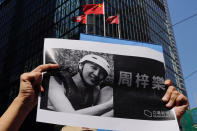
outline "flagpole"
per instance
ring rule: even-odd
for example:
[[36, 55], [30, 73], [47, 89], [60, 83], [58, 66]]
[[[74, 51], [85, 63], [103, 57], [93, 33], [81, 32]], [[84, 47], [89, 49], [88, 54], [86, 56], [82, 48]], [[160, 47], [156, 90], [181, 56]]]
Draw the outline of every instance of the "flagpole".
[[88, 26], [87, 15], [85, 15], [86, 23], [86, 34], [88, 34]]
[[120, 23], [120, 16], [118, 12], [118, 27], [119, 39], [121, 38], [121, 34]]
[[103, 20], [104, 24], [103, 22], [104, 26], [104, 36], [106, 36], [106, 29], [105, 25], [106, 27], [105, 18], [105, 7], [104, 0], [103, 1]]
[[[96, 32], [96, 19], [95, 21], [96, 17], [94, 13], [93, 18], [93, 33], [95, 36]], [[93, 4], [95, 4], [95, 0], [93, 0]]]

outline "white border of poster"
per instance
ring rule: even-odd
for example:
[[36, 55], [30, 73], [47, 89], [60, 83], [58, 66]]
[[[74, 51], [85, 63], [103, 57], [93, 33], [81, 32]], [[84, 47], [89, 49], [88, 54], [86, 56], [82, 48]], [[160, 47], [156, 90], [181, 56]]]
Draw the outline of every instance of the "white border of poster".
[[[39, 96], [37, 116], [37, 121], [39, 122], [50, 123], [60, 125], [65, 125], [82, 127], [86, 127], [100, 129], [116, 130], [125, 131], [132, 131], [130, 130], [142, 131], [146, 130], [147, 131], [167, 131], [165, 130], [172, 131], [179, 131], [177, 120], [155, 121], [157, 120], [151, 121], [153, 120], [143, 120], [129, 119], [109, 117], [92, 116], [79, 114], [75, 114], [59, 112], [52, 111], [40, 109], [40, 98]], [[153, 59], [164, 63], [164, 59], [162, 53], [159, 52], [149, 48], [145, 47], [126, 45], [113, 44], [109, 44], [98, 42], [82, 41], [76, 40], [54, 39], [45, 39], [44, 51], [45, 53], [45, 49], [50, 48], [63, 48], [68, 49], [81, 50], [97, 52], [105, 53], [122, 55], [129, 56], [135, 56]], [[172, 109], [174, 114], [175, 116], [175, 113], [173, 109]], [[45, 57], [44, 60], [45, 62]]]

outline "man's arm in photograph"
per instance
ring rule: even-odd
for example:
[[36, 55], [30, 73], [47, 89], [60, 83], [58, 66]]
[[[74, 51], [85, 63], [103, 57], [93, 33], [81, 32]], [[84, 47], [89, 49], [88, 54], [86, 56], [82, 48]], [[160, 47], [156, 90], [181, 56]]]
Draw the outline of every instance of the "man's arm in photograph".
[[49, 82], [49, 90], [48, 95], [49, 103], [51, 107], [51, 109], [59, 112], [76, 113], [80, 114], [95, 115], [101, 115], [109, 111], [113, 108], [113, 97], [112, 97], [106, 101], [98, 104], [98, 105], [93, 106], [77, 110], [75, 110], [71, 103], [65, 94], [66, 94], [66, 89], [64, 87], [63, 83], [57, 82], [57, 78], [56, 78], [53, 76], [51, 76]]

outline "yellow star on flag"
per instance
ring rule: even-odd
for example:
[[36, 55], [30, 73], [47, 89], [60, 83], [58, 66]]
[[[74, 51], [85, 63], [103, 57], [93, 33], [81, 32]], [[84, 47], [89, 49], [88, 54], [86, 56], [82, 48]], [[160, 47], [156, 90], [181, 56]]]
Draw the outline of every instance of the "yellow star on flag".
[[98, 4], [98, 7], [102, 7], [102, 5], [100, 4]]

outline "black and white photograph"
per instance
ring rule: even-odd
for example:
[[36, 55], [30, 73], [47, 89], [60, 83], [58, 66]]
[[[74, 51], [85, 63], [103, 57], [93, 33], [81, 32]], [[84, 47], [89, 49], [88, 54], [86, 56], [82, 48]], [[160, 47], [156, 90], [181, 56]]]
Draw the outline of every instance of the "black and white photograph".
[[171, 124], [172, 129], [177, 130], [178, 126], [174, 110], [166, 108], [164, 103], [161, 100], [166, 92], [167, 88], [164, 84], [165, 76], [165, 65], [163, 55], [162, 53], [147, 47], [127, 45], [111, 44], [107, 43], [73, 40], [45, 39], [44, 55], [43, 58], [45, 64], [51, 63], [55, 63], [59, 65], [58, 69], [49, 70], [43, 74], [43, 85], [45, 92], [40, 95], [37, 116], [37, 121], [61, 125], [80, 126], [100, 129], [121, 130], [127, 131], [128, 127], [132, 125], [135, 130], [143, 130], [147, 128], [139, 125], [144, 122], [144, 125], [156, 124], [158, 128], [162, 128], [167, 124]]
[[45, 59], [46, 63], [57, 63], [60, 65], [60, 69], [48, 72], [49, 73], [44, 74], [44, 78], [43, 82], [44, 86], [47, 91], [42, 97], [41, 102], [41, 108], [53, 111], [62, 112], [76, 113], [89, 115], [102, 116], [113, 116], [113, 86], [112, 88], [114, 74], [113, 76], [113, 55], [101, 53], [86, 51], [74, 50], [58, 48], [50, 49], [45, 50]]

